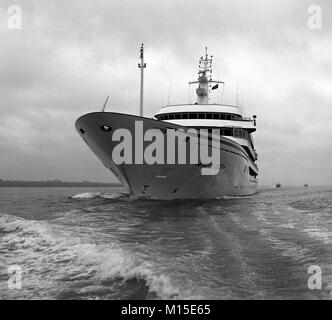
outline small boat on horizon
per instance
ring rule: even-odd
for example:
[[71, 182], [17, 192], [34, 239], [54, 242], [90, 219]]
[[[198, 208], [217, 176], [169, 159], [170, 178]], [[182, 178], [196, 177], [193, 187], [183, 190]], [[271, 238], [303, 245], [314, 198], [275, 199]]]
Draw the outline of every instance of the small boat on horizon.
[[305, 182], [304, 187], [308, 187], [308, 183], [306, 183]]

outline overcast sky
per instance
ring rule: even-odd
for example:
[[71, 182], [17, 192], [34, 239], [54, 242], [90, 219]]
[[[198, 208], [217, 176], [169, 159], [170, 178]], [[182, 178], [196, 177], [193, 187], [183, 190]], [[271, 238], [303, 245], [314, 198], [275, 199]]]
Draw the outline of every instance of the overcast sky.
[[[152, 117], [169, 97], [169, 103], [188, 103], [188, 82], [196, 78], [199, 57], [203, 55], [205, 45], [214, 57], [214, 76], [225, 82], [224, 103], [236, 103], [236, 83], [239, 83], [240, 102], [246, 116], [258, 114], [257, 131], [254, 135], [260, 171], [259, 179], [261, 185], [271, 185], [273, 180], [286, 184], [302, 184], [306, 181], [312, 185], [332, 185], [332, 0], [243, 0], [187, 1], [99, 0], [44, 1], [34, 0], [0, 0], [0, 178], [34, 180], [49, 179], [107, 181], [116, 181], [86, 146], [74, 129], [74, 121], [84, 113], [101, 110], [106, 96], [110, 95], [109, 110], [137, 114], [139, 110], [139, 70], [137, 66], [140, 44], [144, 41], [147, 66], [145, 70], [145, 114]], [[8, 29], [8, 6], [18, 4], [22, 9], [22, 30]], [[308, 26], [310, 5], [319, 5], [322, 10], [322, 29], [311, 30]]]

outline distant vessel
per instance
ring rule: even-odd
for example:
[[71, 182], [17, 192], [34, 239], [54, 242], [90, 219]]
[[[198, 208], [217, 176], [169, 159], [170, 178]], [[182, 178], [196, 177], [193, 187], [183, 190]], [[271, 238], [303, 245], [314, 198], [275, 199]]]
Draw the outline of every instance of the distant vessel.
[[306, 183], [305, 182], [304, 187], [308, 187], [308, 184]]
[[275, 188], [280, 188], [281, 187], [281, 183], [279, 182], [276, 183], [274, 179], [273, 178], [271, 187], [272, 189]]
[[[252, 133], [256, 131], [256, 115], [251, 118], [243, 118], [238, 106], [210, 102], [209, 94], [214, 90], [219, 89], [224, 82], [212, 80], [212, 56], [208, 56], [206, 47], [205, 56], [200, 57], [199, 64], [198, 79], [188, 85], [197, 84], [196, 93], [198, 99], [195, 103], [168, 105], [162, 107], [153, 119], [143, 117], [143, 71], [146, 66], [143, 59], [143, 46], [142, 44], [139, 68], [141, 68], [141, 93], [140, 116], [111, 112], [104, 112], [105, 105], [102, 112], [96, 112], [83, 115], [77, 120], [75, 125], [78, 132], [82, 138], [105, 166], [113, 172], [134, 197], [144, 197], [160, 199], [213, 198], [225, 196], [240, 196], [251, 195], [257, 192], [257, 182], [258, 169], [256, 162], [258, 156], [255, 150]], [[182, 163], [162, 162], [146, 163], [145, 152], [153, 140], [145, 141], [138, 141], [137, 135], [137, 127], [145, 137], [148, 130], [162, 131], [164, 139], [168, 134], [167, 130], [184, 130], [189, 136], [182, 140], [177, 139], [176, 158], [183, 152], [187, 155], [186, 162]], [[130, 149], [135, 158], [139, 158], [141, 163], [133, 162], [120, 164], [115, 162], [112, 156], [121, 139], [114, 141], [112, 134], [118, 129], [125, 129], [135, 140], [131, 141]], [[202, 162], [201, 157], [197, 163], [192, 163], [187, 160], [194, 146], [200, 150], [206, 147], [217, 152], [220, 157], [220, 164], [212, 169], [216, 170], [215, 174], [202, 174], [203, 170], [212, 167]], [[189, 129], [205, 129], [206, 134], [199, 133], [197, 142], [192, 144]], [[165, 143], [162, 148], [162, 160], [167, 158], [169, 150]], [[144, 149], [144, 160], [140, 150], [138, 156], [137, 145]], [[220, 130], [217, 135], [213, 129]]]

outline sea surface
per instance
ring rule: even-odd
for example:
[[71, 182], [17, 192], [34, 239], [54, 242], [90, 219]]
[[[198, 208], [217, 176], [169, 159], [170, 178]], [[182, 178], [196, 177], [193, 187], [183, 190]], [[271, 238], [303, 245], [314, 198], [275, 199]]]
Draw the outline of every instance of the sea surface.
[[[283, 187], [274, 189], [261, 189], [255, 196], [236, 198], [229, 197], [208, 201], [172, 201], [134, 200], [123, 194], [121, 189], [99, 188], [0, 188], [0, 299], [332, 299], [332, 187]], [[309, 288], [308, 281], [319, 287], [319, 280], [313, 280], [310, 266], [316, 266], [313, 273], [318, 277], [321, 269], [321, 289]]]

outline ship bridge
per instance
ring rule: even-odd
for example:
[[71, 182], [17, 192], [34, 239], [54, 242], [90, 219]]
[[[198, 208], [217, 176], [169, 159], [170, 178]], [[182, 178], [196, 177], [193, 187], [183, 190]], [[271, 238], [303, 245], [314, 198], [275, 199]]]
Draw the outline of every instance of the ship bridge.
[[206, 47], [206, 52], [205, 57], [200, 57], [199, 64], [198, 81], [189, 82], [189, 85], [198, 84], [196, 89], [197, 101], [193, 104], [184, 104], [168, 105], [161, 108], [155, 116], [157, 120], [173, 123], [181, 126], [198, 129], [205, 128], [212, 132], [213, 127], [220, 130], [220, 135], [224, 136], [239, 143], [247, 152], [252, 161], [257, 160], [257, 154], [254, 148], [254, 143], [251, 135], [256, 129], [256, 115], [251, 118], [242, 116], [238, 106], [222, 104], [210, 103], [209, 95], [211, 91], [219, 88], [224, 85], [224, 81], [216, 81], [212, 80], [212, 56], [208, 56]]

